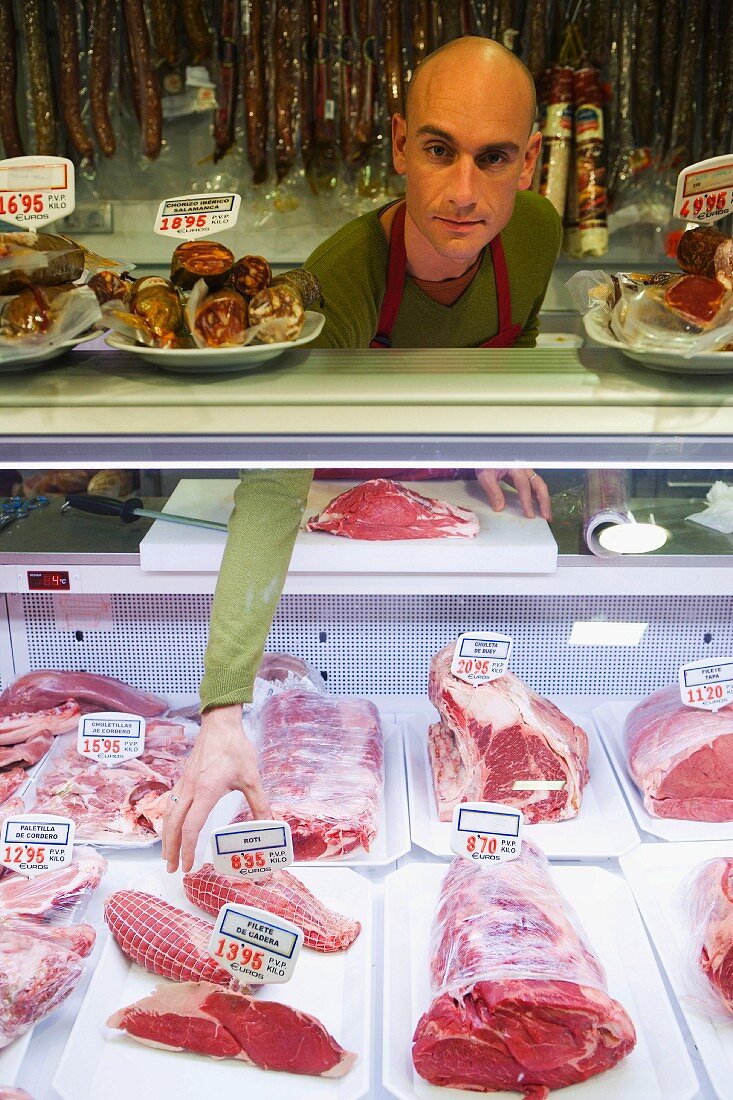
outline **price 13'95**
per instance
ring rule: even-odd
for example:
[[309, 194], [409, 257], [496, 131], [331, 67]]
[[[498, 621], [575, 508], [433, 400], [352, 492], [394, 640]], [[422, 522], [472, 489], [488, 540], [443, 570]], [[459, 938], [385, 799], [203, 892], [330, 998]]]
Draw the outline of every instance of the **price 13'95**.
[[4, 863], [35, 863], [44, 864], [46, 857], [46, 852], [45, 847], [39, 847], [20, 845], [12, 846], [6, 845], [4, 851]]
[[117, 738], [85, 738], [83, 744], [83, 751], [86, 753], [96, 753], [100, 752], [118, 754], [121, 752], [121, 741]]
[[698, 702], [710, 702], [716, 700], [723, 700], [724, 696], [724, 690], [721, 684], [707, 685], [687, 689], [687, 701], [692, 704]]
[[221, 958], [225, 958], [230, 962], [239, 962], [255, 971], [261, 970], [264, 962], [264, 953], [232, 940], [221, 937], [218, 942], [214, 955]]
[[44, 210], [43, 194], [31, 194], [25, 193], [23, 194], [12, 195], [6, 196], [0, 193], [0, 216], [5, 215], [14, 215], [20, 212], [28, 214], [32, 212], [41, 214]]
[[171, 230], [178, 230], [184, 227], [188, 229], [195, 228], [204, 228], [207, 223], [207, 214], [200, 214], [196, 216], [192, 215], [168, 217], [162, 217], [160, 225], [160, 231], [165, 232]]

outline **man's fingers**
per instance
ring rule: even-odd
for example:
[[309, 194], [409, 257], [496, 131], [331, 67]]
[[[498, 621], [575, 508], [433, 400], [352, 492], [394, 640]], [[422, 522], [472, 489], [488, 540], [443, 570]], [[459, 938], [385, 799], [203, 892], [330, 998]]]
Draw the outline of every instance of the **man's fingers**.
[[485, 469], [479, 471], [477, 477], [482, 487], [493, 510], [498, 512], [504, 509], [505, 505], [505, 497], [497, 476], [495, 470]]
[[178, 866], [182, 829], [185, 818], [193, 800], [192, 795], [186, 794], [182, 788], [174, 794], [178, 801], [174, 802], [169, 796], [168, 806], [163, 827], [163, 857], [167, 864], [167, 872], [175, 872]]
[[220, 795], [216, 792], [203, 791], [199, 788], [193, 801], [190, 805], [180, 832], [180, 845], [181, 867], [184, 872], [188, 872], [192, 870], [199, 835], [211, 811], [219, 800]]
[[521, 470], [514, 470], [511, 475], [513, 483], [517, 492], [523, 513], [528, 518], [533, 518], [535, 513], [532, 497], [533, 486], [536, 482], [536, 478], [530, 482], [528, 472]]
[[262, 819], [266, 820], [271, 818], [271, 811], [268, 799], [260, 780], [259, 774], [255, 773], [243, 786], [243, 792], [255, 819]]
[[552, 515], [551, 500], [549, 490], [543, 479], [538, 474], [530, 480], [530, 484], [536, 498], [541, 517], [548, 521], [552, 521]]

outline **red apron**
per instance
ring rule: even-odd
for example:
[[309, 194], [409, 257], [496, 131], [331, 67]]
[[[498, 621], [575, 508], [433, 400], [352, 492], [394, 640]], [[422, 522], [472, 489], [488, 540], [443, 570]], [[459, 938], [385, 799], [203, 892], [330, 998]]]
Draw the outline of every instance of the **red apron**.
[[[401, 203], [395, 215], [390, 236], [386, 288], [377, 325], [377, 331], [370, 344], [371, 348], [391, 348], [391, 335], [402, 301], [407, 262], [404, 238], [404, 228], [406, 213], [406, 203]], [[521, 331], [521, 326], [511, 322], [511, 297], [505, 256], [499, 233], [490, 243], [497, 295], [499, 326], [497, 335], [479, 346], [485, 348], [505, 348], [513, 346]]]

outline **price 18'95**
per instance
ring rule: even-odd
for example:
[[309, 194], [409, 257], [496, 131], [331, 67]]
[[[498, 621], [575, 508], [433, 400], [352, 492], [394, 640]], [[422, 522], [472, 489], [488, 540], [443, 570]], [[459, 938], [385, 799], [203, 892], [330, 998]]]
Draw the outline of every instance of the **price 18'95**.
[[12, 846], [6, 845], [4, 852], [4, 863], [35, 863], [44, 864], [46, 857], [46, 851], [45, 847], [38, 847], [22, 845], [18, 845]]
[[230, 962], [239, 962], [255, 971], [261, 970], [264, 962], [264, 953], [223, 937], [220, 937], [214, 955], [221, 958], [225, 958]]
[[11, 194], [7, 197], [0, 193], [0, 216], [5, 215], [15, 215], [22, 211], [27, 214], [32, 212], [41, 214], [44, 210], [43, 194], [33, 194], [25, 193], [23, 194]]
[[121, 742], [119, 738], [85, 738], [83, 744], [84, 746], [83, 751], [86, 753], [96, 753], [100, 752], [118, 754], [122, 751], [121, 746]]
[[159, 229], [163, 232], [170, 230], [178, 230], [184, 227], [188, 229], [195, 228], [204, 228], [207, 223], [207, 215], [202, 213], [196, 216], [192, 215], [168, 217], [162, 217]]

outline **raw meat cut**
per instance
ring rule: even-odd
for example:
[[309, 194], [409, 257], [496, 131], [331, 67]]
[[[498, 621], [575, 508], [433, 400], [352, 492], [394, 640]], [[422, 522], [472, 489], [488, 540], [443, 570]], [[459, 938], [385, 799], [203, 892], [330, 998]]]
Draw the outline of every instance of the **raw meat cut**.
[[28, 778], [26, 770], [18, 765], [5, 772], [0, 773], [0, 804], [4, 803]]
[[12, 871], [0, 880], [0, 917], [11, 914], [16, 916], [42, 918], [60, 910], [69, 909], [88, 893], [97, 887], [107, 868], [107, 860], [93, 852], [77, 848], [73, 860], [68, 864], [52, 873], [42, 874], [32, 880]]
[[233, 981], [227, 971], [217, 965], [207, 952], [213, 926], [199, 918], [175, 907], [158, 897], [134, 890], [121, 890], [112, 894], [105, 903], [104, 912], [105, 920], [118, 944], [126, 955], [148, 971], [178, 981], [207, 981], [219, 985], [228, 985]]
[[0, 1086], [0, 1100], [32, 1100], [32, 1098], [25, 1090], [6, 1086]]
[[677, 684], [657, 691], [637, 705], [629, 714], [624, 727], [624, 742], [629, 773], [642, 795], [647, 812], [658, 817], [714, 822], [733, 821], [733, 706], [729, 705], [714, 713], [682, 705]]
[[143, 755], [110, 768], [78, 755], [74, 742], [62, 740], [38, 782], [33, 812], [59, 814], [75, 820], [77, 841], [118, 846], [138, 846], [157, 841], [162, 829], [162, 819], [170, 791], [181, 775], [192, 744], [182, 723], [163, 720], [148, 721]]
[[635, 1047], [635, 1030], [623, 1007], [608, 995], [604, 971], [592, 950], [573, 910], [554, 886], [545, 855], [525, 838], [519, 859], [484, 868], [465, 858], [455, 858], [444, 878], [431, 931], [431, 980], [434, 1001], [419, 1021], [413, 1039], [413, 1060], [416, 1071], [432, 1084], [481, 1091], [516, 1089], [534, 1100], [544, 1100], [549, 1090], [582, 1081], [611, 1067]]
[[212, 864], [206, 864], [197, 871], [184, 875], [183, 884], [188, 900], [215, 917], [226, 902], [255, 906], [292, 921], [304, 931], [304, 945], [319, 951], [331, 952], [347, 948], [357, 937], [361, 929], [360, 923], [328, 908], [294, 875], [285, 870], [275, 870], [272, 874], [233, 880], [217, 873]]
[[0, 928], [24, 932], [55, 946], [64, 948], [75, 953], [81, 958], [87, 957], [93, 949], [96, 939], [96, 932], [93, 926], [88, 924], [54, 925], [36, 923], [11, 917], [0, 919]]
[[48, 732], [55, 736], [61, 733], [77, 729], [80, 713], [78, 706], [72, 699], [59, 706], [35, 711], [11, 714], [0, 717], [0, 745], [4, 746], [16, 744], [27, 741], [40, 733]]
[[[451, 644], [437, 653], [431, 661], [428, 690], [431, 701], [440, 713], [441, 721], [429, 726], [428, 743], [439, 820], [450, 820], [455, 806], [466, 801], [494, 801], [522, 809], [527, 822], [558, 821], [576, 816], [581, 806], [583, 788], [588, 780], [588, 735], [550, 701], [540, 696], [511, 671], [492, 681], [472, 686], [452, 674], [451, 664], [455, 646]], [[563, 782], [561, 790], [515, 789], [515, 783]]]
[[150, 995], [115, 1013], [107, 1022], [109, 1027], [122, 1029], [143, 1043], [172, 1050], [185, 1050], [220, 1058], [231, 1057], [265, 1069], [330, 1077], [340, 1077], [346, 1074], [356, 1060], [356, 1055], [345, 1051], [314, 1016], [280, 1003], [256, 999], [236, 992], [226, 991], [205, 982], [176, 985], [160, 984]]
[[82, 713], [107, 710], [133, 713], [145, 717], [153, 717], [164, 714], [168, 705], [156, 696], [137, 690], [112, 677], [82, 671], [36, 670], [20, 677], [6, 688], [0, 695], [0, 714], [9, 715], [19, 712], [45, 709], [57, 706], [71, 699], [75, 700]]
[[704, 974], [716, 1008], [721, 1009], [729, 1016], [733, 1014], [733, 857], [719, 857], [707, 861], [697, 868], [684, 884], [684, 891], [687, 897], [689, 922], [695, 966]]
[[428, 539], [452, 537], [469, 538], [476, 536], [480, 529], [478, 517], [471, 510], [427, 497], [406, 488], [398, 482], [383, 478], [377, 478], [358, 485], [336, 497], [317, 515], [307, 520], [306, 529], [310, 531], [322, 531], [355, 539], [368, 540], [380, 540]]
[[[361, 847], [368, 852], [378, 829], [383, 780], [383, 741], [378, 711], [368, 700], [328, 695], [293, 688], [267, 700], [259, 715], [260, 736], [259, 767], [274, 819], [286, 820], [291, 826], [295, 859], [341, 856]], [[246, 811], [235, 820], [246, 820], [250, 814]]]
[[3, 746], [0, 750], [0, 769], [12, 765], [21, 764], [29, 767], [36, 763], [49, 751], [54, 741], [54, 736], [50, 731], [43, 730], [17, 744]]
[[36, 935], [32, 925], [29, 932], [6, 928], [0, 923], [0, 1048], [4, 1048], [36, 1022], [47, 1015], [70, 994], [82, 976], [83, 962], [79, 955], [62, 944], [58, 944]]

